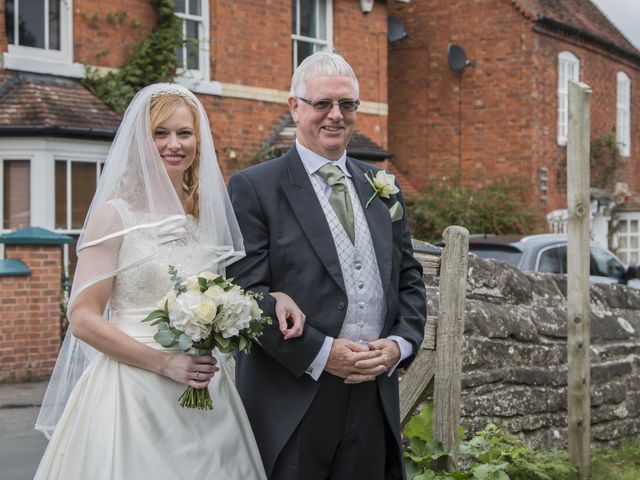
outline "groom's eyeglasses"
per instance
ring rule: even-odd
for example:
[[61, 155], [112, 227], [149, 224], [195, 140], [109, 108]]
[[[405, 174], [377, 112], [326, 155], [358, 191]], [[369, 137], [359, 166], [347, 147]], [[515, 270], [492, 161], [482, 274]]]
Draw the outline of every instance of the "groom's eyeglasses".
[[311, 106], [314, 110], [318, 112], [322, 112], [326, 113], [330, 111], [336, 103], [337, 103], [342, 113], [350, 113], [355, 112], [360, 104], [360, 101], [357, 99], [343, 99], [336, 102], [326, 99], [314, 101], [301, 97], [295, 97], [298, 99]]

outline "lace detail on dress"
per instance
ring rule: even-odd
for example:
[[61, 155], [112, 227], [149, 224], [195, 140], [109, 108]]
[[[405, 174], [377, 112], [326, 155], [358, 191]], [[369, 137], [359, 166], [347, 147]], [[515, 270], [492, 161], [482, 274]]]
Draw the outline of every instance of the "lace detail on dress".
[[[119, 252], [118, 267], [129, 265], [144, 258], [143, 262], [119, 273], [115, 278], [110, 303], [111, 310], [120, 310], [136, 308], [154, 308], [171, 287], [171, 280], [168, 271], [169, 265], [175, 266], [182, 277], [201, 272], [201, 267], [207, 263], [207, 253], [198, 247], [198, 222], [193, 216], [188, 215], [182, 227], [164, 231], [160, 228], [145, 228], [133, 230], [124, 236]], [[110, 202], [118, 211], [121, 217], [124, 230], [132, 225], [139, 225], [143, 223], [153, 223], [159, 220], [152, 215], [132, 211], [124, 200], [114, 200]]]

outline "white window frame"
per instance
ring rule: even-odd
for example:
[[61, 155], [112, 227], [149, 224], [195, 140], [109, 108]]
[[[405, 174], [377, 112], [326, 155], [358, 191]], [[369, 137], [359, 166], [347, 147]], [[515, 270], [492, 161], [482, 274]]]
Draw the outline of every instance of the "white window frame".
[[[104, 159], [90, 158], [57, 154], [53, 156], [54, 182], [54, 193], [53, 200], [54, 210], [53, 215], [54, 227], [56, 227], [55, 222], [55, 168], [56, 162], [65, 162], [66, 166], [66, 216], [65, 220], [66, 226], [63, 228], [54, 228], [55, 232], [71, 236], [76, 236], [80, 235], [82, 228], [72, 228], [72, 205], [73, 201], [72, 194], [72, 170], [71, 165], [74, 163], [87, 163], [95, 165], [96, 173], [96, 187], [101, 173], [101, 167], [104, 163]], [[66, 271], [68, 272], [69, 260], [69, 245], [65, 244], [63, 250], [63, 263]]]
[[568, 138], [568, 80], [579, 81], [580, 75], [580, 61], [575, 55], [568, 51], [563, 51], [558, 56], [558, 111], [557, 142], [559, 146], [566, 146]]
[[[111, 142], [99, 140], [70, 139], [47, 137], [0, 137], [0, 163], [4, 160], [30, 160], [31, 212], [31, 225], [43, 228], [63, 234], [77, 234], [79, 230], [61, 229], [55, 229], [55, 160], [66, 160], [74, 162], [86, 162], [98, 164], [105, 161]], [[69, 245], [64, 245], [64, 267], [68, 267]], [[3, 200], [2, 190], [0, 193], [0, 228], [2, 228], [4, 211], [1, 204]], [[3, 187], [2, 178], [3, 170], [0, 170], [0, 191]], [[1, 230], [4, 234], [8, 231]]]
[[[326, 39], [314, 38], [300, 35], [296, 32], [292, 32], [293, 64], [293, 70], [298, 66], [297, 50], [296, 45], [298, 41], [304, 41], [320, 47], [317, 51], [333, 51], [333, 0], [325, 0], [325, 13], [324, 11], [326, 34]], [[291, 0], [296, 3], [296, 9], [295, 7], [296, 17], [295, 22], [296, 30], [299, 30], [300, 19], [299, 16], [300, 9], [299, 5], [301, 0]], [[321, 12], [318, 11], [320, 7], [320, 0], [313, 0], [317, 11], [316, 17], [319, 21]], [[317, 23], [316, 27], [316, 31], [319, 31], [319, 26]], [[292, 15], [294, 10], [292, 6]]]
[[[178, 68], [178, 74], [182, 76], [198, 79], [208, 79], [209, 67], [208, 69], [209, 59], [209, 2], [205, 0], [199, 0], [201, 15], [186, 14], [176, 11], [175, 15], [181, 22], [183, 38], [186, 38], [186, 21], [193, 21], [199, 24], [199, 36], [198, 41], [199, 49], [198, 62], [200, 67], [197, 69]], [[184, 60], [188, 59], [186, 45], [183, 45]], [[185, 5], [189, 5], [189, 0], [185, 0]]]
[[[37, 48], [8, 44], [7, 51], [3, 55], [3, 68], [8, 69], [78, 78], [85, 77], [85, 69], [83, 65], [78, 63], [73, 63], [73, 0], [60, 0], [60, 51], [44, 48]], [[14, 13], [15, 17], [14, 24], [18, 26], [19, 5], [21, 0], [15, 0], [16, 9]], [[45, 30], [49, 24], [45, 21]], [[48, 35], [44, 38], [48, 40]]]
[[624, 71], [618, 71], [616, 77], [617, 90], [616, 111], [616, 137], [621, 157], [626, 157], [630, 156], [630, 144], [631, 140], [630, 129], [630, 113], [631, 105], [630, 101], [631, 87], [630, 77]]
[[[638, 265], [640, 264], [640, 212], [626, 212], [616, 215], [616, 221], [617, 225], [615, 234], [616, 254], [625, 264], [629, 265], [633, 264]], [[638, 223], [638, 227], [637, 231], [632, 233], [630, 230], [630, 224], [633, 220]], [[637, 238], [638, 244], [637, 242], [638, 247], [634, 249], [631, 248], [631, 238], [633, 237]], [[626, 246], [623, 248], [620, 241], [622, 237], [626, 237]], [[634, 262], [630, 261], [634, 254], [637, 260]]]

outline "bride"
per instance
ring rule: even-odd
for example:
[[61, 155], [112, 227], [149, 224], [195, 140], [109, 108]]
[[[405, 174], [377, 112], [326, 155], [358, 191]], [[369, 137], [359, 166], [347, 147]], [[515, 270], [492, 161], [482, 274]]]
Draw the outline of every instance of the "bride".
[[[157, 84], [142, 89], [130, 103], [112, 145], [78, 243], [78, 261], [68, 308], [71, 326], [58, 359], [35, 427], [51, 438], [34, 478], [39, 479], [175, 479], [188, 478], [245, 480], [266, 478], [248, 420], [221, 354], [197, 356], [162, 348], [152, 339], [157, 328], [141, 322], [172, 286], [168, 269], [171, 264], [184, 277], [208, 270], [224, 275], [224, 267], [244, 255], [243, 242], [216, 160], [208, 119], [202, 105], [187, 89], [175, 84]], [[301, 335], [305, 317], [288, 295], [276, 293], [278, 321], [285, 339]], [[177, 402], [186, 385], [210, 389], [214, 410], [206, 411], [181, 408]]]

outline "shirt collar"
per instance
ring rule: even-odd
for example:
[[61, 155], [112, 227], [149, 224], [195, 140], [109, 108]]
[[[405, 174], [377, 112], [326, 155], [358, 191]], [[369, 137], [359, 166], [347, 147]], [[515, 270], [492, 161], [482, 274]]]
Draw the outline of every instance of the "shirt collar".
[[330, 160], [316, 153], [305, 147], [296, 139], [295, 145], [303, 164], [308, 174], [311, 175], [315, 173], [323, 166], [328, 163], [331, 163], [340, 168], [346, 177], [351, 177], [346, 165], [346, 150], [338, 160]]

